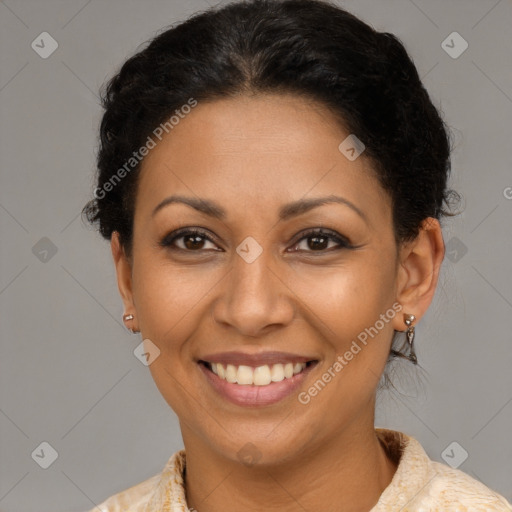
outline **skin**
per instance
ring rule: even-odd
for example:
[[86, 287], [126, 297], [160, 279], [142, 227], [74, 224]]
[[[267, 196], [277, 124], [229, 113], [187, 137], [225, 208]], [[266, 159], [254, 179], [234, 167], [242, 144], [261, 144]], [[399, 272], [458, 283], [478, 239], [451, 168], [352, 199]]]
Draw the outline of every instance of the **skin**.
[[[393, 237], [391, 199], [378, 183], [369, 160], [363, 155], [351, 162], [337, 148], [348, 134], [321, 105], [294, 96], [249, 95], [198, 104], [144, 159], [136, 198], [132, 254], [129, 258], [114, 232], [111, 246], [125, 312], [136, 316], [128, 325], [160, 348], [160, 355], [149, 367], [158, 388], [179, 419], [187, 456], [186, 489], [188, 505], [200, 511], [370, 511], [397, 471], [374, 433], [375, 392], [388, 355], [394, 330], [404, 331], [403, 313], [413, 313], [419, 322], [433, 298], [444, 253], [442, 233], [438, 220], [426, 219], [416, 240], [398, 247]], [[213, 391], [195, 360], [208, 353], [237, 350], [255, 353], [276, 350], [311, 356], [319, 361], [299, 390], [305, 392], [350, 345], [364, 329], [371, 326], [397, 301], [403, 308], [308, 404], [300, 404], [295, 393], [274, 405], [255, 408], [242, 407], [229, 402]], [[365, 219], [348, 206], [332, 202], [281, 222], [277, 215], [282, 204], [304, 198], [333, 195], [344, 197], [360, 209]], [[151, 216], [155, 206], [173, 193], [213, 200], [227, 212], [224, 220], [214, 219], [183, 204], [170, 204]], [[181, 251], [158, 245], [173, 230], [188, 226], [204, 228], [215, 241], [201, 240], [197, 249], [183, 238], [174, 241]], [[318, 250], [311, 239], [300, 236], [306, 229], [324, 227], [345, 236], [355, 248], [342, 247], [332, 239]], [[264, 251], [249, 265], [235, 250], [248, 235], [254, 238]], [[253, 466], [242, 465], [237, 453], [250, 441], [262, 457]]]

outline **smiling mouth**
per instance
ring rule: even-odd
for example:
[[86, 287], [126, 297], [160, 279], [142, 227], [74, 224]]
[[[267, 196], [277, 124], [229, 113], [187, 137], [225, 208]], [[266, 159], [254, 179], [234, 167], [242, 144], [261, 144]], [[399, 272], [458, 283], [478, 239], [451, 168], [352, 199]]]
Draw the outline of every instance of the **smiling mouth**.
[[220, 379], [232, 384], [237, 384], [243, 386], [266, 386], [272, 383], [280, 382], [291, 378], [302, 373], [305, 369], [318, 363], [318, 361], [314, 360], [303, 363], [282, 363], [253, 367], [245, 365], [239, 365], [216, 363], [200, 360], [199, 363], [206, 367], [209, 371], [217, 375]]

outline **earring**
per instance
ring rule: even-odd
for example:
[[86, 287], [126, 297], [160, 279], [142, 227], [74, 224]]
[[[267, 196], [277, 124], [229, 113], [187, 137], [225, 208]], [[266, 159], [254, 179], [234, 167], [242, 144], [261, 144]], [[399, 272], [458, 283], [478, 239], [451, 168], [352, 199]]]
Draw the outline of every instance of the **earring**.
[[[125, 322], [134, 320], [134, 315], [132, 314], [126, 314], [124, 315], [123, 316], [123, 321]], [[126, 326], [128, 330], [130, 330], [132, 333], [133, 334], [139, 333], [141, 331], [137, 331], [127, 326]]]
[[415, 315], [411, 314], [404, 314], [404, 322], [407, 327], [406, 335], [409, 346], [409, 357], [408, 355], [409, 360], [415, 364], [417, 364], [417, 358], [414, 349], [415, 327], [411, 325], [416, 319]]

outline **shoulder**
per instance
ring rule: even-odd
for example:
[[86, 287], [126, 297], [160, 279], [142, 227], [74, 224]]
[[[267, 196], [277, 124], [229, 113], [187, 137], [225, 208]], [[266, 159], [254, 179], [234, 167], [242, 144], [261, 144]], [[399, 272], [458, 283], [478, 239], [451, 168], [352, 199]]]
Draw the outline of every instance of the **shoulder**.
[[466, 473], [460, 470], [452, 468], [439, 462], [430, 461], [430, 466], [435, 473], [434, 477], [428, 486], [428, 498], [434, 503], [442, 503], [446, 508], [446, 510], [453, 510], [457, 512], [486, 512], [491, 510], [497, 512], [512, 512], [512, 506], [506, 499]]
[[161, 509], [161, 505], [164, 500], [165, 493], [174, 490], [174, 494], [177, 494], [178, 498], [183, 494], [182, 479], [182, 473], [185, 463], [185, 452], [182, 450], [175, 453], [170, 457], [162, 471], [143, 481], [120, 492], [111, 496], [87, 512], [147, 512]]
[[416, 439], [401, 432], [384, 429], [377, 429], [377, 435], [386, 448], [388, 455], [398, 463], [398, 467], [389, 485], [382, 494], [377, 504], [371, 512], [386, 512], [395, 511], [398, 504], [402, 512], [490, 512], [512, 512], [512, 506], [505, 498], [462, 471], [451, 467], [442, 463], [431, 460], [421, 445]]

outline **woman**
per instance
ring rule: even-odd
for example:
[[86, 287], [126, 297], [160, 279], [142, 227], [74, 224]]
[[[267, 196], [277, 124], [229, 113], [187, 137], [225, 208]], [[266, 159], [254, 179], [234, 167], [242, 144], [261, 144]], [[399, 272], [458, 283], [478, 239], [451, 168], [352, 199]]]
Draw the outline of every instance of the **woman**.
[[84, 210], [111, 245], [127, 327], [144, 339], [143, 354], [158, 388], [179, 419], [185, 449], [172, 455], [162, 473], [107, 499], [97, 509], [104, 511], [354, 511], [511, 511], [505, 499], [461, 471], [430, 460], [417, 440], [403, 433], [374, 427], [376, 392], [387, 364], [399, 356], [416, 364], [413, 330], [432, 302], [445, 249], [440, 222], [455, 194], [447, 189], [450, 151], [448, 133], [402, 44], [393, 35], [378, 32], [340, 8], [318, 0], [252, 1], [208, 10], [160, 34], [145, 49], [129, 59], [109, 83], [105, 94], [95, 198]]

